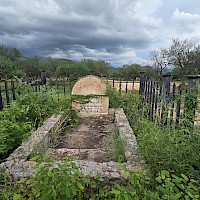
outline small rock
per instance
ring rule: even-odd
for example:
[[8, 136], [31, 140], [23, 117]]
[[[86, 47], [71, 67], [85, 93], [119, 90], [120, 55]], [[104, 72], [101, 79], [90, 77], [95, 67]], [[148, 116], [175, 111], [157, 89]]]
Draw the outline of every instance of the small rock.
[[27, 161], [23, 163], [23, 167], [26, 168], [31, 168], [35, 166], [37, 162], [33, 161]]

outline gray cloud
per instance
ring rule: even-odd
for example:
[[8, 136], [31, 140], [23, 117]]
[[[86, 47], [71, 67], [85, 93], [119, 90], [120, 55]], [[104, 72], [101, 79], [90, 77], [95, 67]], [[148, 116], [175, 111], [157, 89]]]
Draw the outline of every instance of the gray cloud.
[[[168, 4], [163, 0], [141, 0], [80, 0], [36, 0], [32, 1], [20, 0], [0, 0], [0, 43], [10, 46], [14, 46], [20, 49], [26, 55], [36, 55], [42, 57], [50, 56], [68, 58], [66, 59], [80, 60], [84, 58], [103, 59], [111, 62], [113, 66], [120, 66], [127, 63], [137, 62], [141, 63], [145, 62], [146, 56], [142, 57], [137, 56], [137, 51], [142, 55], [142, 49], [145, 53], [168, 42], [171, 36], [176, 37], [176, 30], [170, 30], [170, 23], [165, 22], [166, 20], [165, 16], [162, 16], [160, 9], [167, 6], [168, 10], [165, 14], [173, 16], [167, 20], [172, 20], [174, 24], [180, 24], [180, 18], [182, 11], [176, 10], [179, 4], [183, 5], [183, 1], [173, 0], [176, 7], [169, 3]], [[196, 31], [192, 37], [195, 37]]]

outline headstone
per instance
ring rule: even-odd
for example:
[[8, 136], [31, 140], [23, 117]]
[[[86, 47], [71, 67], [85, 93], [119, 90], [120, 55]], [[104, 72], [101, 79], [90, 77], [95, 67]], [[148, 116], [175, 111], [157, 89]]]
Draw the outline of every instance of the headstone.
[[[78, 95], [78, 99], [73, 101], [72, 104], [72, 108], [80, 112], [80, 116], [91, 116], [95, 115], [108, 114], [109, 100], [108, 96], [106, 96], [106, 85], [104, 81], [100, 78], [96, 76], [92, 75], [88, 75], [88, 76], [83, 77], [78, 80], [73, 87], [72, 91], [72, 95]], [[84, 100], [86, 100], [86, 103], [84, 103]]]

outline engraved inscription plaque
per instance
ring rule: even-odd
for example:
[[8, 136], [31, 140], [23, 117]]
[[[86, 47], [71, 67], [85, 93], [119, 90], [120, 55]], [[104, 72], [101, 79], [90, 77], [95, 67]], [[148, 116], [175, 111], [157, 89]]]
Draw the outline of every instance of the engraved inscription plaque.
[[108, 114], [109, 100], [108, 96], [105, 96], [106, 89], [106, 85], [104, 81], [100, 78], [92, 75], [89, 75], [78, 80], [75, 84], [72, 90], [72, 95], [79, 95], [81, 99], [81, 95], [85, 96], [88, 95], [96, 95], [89, 98], [87, 103], [80, 103], [76, 101], [72, 102], [72, 107], [79, 112], [81, 116], [86, 116], [102, 114]]

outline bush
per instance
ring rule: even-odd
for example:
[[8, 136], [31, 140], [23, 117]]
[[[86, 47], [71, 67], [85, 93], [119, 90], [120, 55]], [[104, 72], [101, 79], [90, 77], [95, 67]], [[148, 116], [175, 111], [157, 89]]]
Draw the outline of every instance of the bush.
[[12, 102], [8, 107], [3, 109], [0, 113], [0, 163], [4, 159], [21, 144], [22, 140], [28, 137], [32, 131], [40, 126], [44, 121], [47, 117], [55, 113], [58, 113], [63, 110], [67, 113], [70, 109], [71, 99], [63, 99], [58, 101], [54, 91], [48, 91], [47, 92], [45, 88], [41, 88], [41, 92], [34, 92], [31, 86], [24, 83], [20, 83], [19, 86], [18, 91], [20, 94], [15, 102]]

